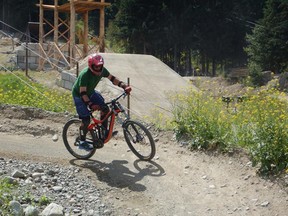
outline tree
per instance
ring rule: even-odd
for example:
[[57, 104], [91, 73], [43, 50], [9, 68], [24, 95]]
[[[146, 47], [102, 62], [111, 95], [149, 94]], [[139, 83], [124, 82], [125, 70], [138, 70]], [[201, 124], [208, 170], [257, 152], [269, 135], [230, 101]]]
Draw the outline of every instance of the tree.
[[1, 9], [0, 14], [0, 18], [5, 24], [6, 22], [6, 29], [8, 25], [11, 28], [7, 29], [11, 31], [17, 29], [21, 31], [25, 31], [27, 26], [28, 21], [34, 21], [34, 22], [38, 21], [38, 10], [39, 10], [36, 6], [36, 2], [37, 4], [39, 0], [31, 0], [27, 1], [23, 0], [2, 0], [0, 3], [0, 7]]
[[271, 70], [277, 73], [281, 73], [283, 70], [288, 68], [288, 27], [288, 4], [286, 0], [267, 0], [266, 5], [264, 11], [264, 17], [260, 20], [258, 25], [254, 28], [253, 33], [247, 36], [249, 44], [246, 49], [249, 56], [249, 60], [250, 64], [255, 64], [259, 66], [261, 70]]

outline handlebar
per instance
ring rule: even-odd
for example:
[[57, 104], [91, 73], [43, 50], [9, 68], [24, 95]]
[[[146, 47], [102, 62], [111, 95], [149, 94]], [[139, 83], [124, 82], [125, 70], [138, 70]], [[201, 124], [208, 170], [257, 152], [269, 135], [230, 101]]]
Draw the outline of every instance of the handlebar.
[[106, 103], [106, 105], [112, 104], [116, 104], [114, 103], [117, 102], [122, 96], [124, 98], [128, 95], [126, 94], [128, 93], [124, 92], [118, 96], [114, 99], [113, 99], [109, 102]]

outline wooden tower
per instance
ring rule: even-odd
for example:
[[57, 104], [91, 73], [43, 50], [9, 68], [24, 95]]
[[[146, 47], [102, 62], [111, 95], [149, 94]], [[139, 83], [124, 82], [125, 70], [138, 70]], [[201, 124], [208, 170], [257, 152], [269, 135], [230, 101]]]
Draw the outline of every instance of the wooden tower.
[[[110, 3], [106, 3], [105, 0], [68, 0], [68, 2], [62, 5], [58, 5], [58, 0], [54, 0], [54, 5], [48, 5], [43, 3], [43, 0], [38, 0], [41, 1], [37, 5], [40, 11], [39, 16], [39, 47], [42, 58], [39, 58], [39, 69], [42, 69], [44, 65], [47, 61], [52, 65], [49, 59], [51, 58], [64, 60], [72, 68], [77, 60], [85, 58], [95, 47], [88, 46], [88, 39], [90, 38], [97, 43], [99, 52], [105, 52], [105, 45], [104, 41], [105, 25], [104, 26], [105, 15], [104, 11], [106, 6], [110, 6]], [[100, 10], [99, 31], [99, 36], [97, 37], [89, 36], [88, 21], [88, 12], [95, 10]], [[76, 44], [76, 34], [75, 30], [76, 14], [81, 16], [84, 23], [84, 29], [82, 37], [84, 38], [83, 43], [80, 48], [79, 44]], [[52, 25], [45, 17], [43, 12], [49, 10], [54, 12], [54, 22]], [[49, 48], [45, 50], [43, 46], [46, 38], [52, 34], [53, 32], [53, 42], [49, 42]], [[59, 13], [63, 13], [70, 14], [66, 20], [62, 20], [59, 16]], [[44, 24], [52, 29], [44, 34]], [[60, 39], [66, 41], [60, 47], [59, 40]], [[63, 32], [58, 31], [60, 27], [65, 28]], [[68, 51], [68, 55], [66, 55], [64, 50]]]

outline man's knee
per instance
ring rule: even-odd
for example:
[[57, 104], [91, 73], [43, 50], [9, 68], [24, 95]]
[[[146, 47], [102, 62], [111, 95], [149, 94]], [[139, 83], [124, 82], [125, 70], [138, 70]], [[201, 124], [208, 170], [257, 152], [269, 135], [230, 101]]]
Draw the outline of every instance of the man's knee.
[[101, 111], [103, 114], [107, 114], [110, 110], [108, 106], [106, 105], [105, 105], [101, 107]]

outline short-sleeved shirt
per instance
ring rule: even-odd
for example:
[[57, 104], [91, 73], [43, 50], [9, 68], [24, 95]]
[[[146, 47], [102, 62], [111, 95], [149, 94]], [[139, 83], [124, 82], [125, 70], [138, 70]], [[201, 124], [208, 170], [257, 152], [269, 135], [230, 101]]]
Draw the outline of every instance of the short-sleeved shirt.
[[72, 93], [73, 97], [81, 97], [80, 92], [80, 87], [86, 87], [87, 89], [87, 95], [90, 97], [94, 91], [95, 88], [103, 76], [104, 77], [108, 77], [110, 74], [108, 70], [104, 67], [103, 66], [102, 72], [100, 76], [94, 75], [89, 68], [90, 67], [85, 67], [80, 73], [74, 84], [72, 89]]

